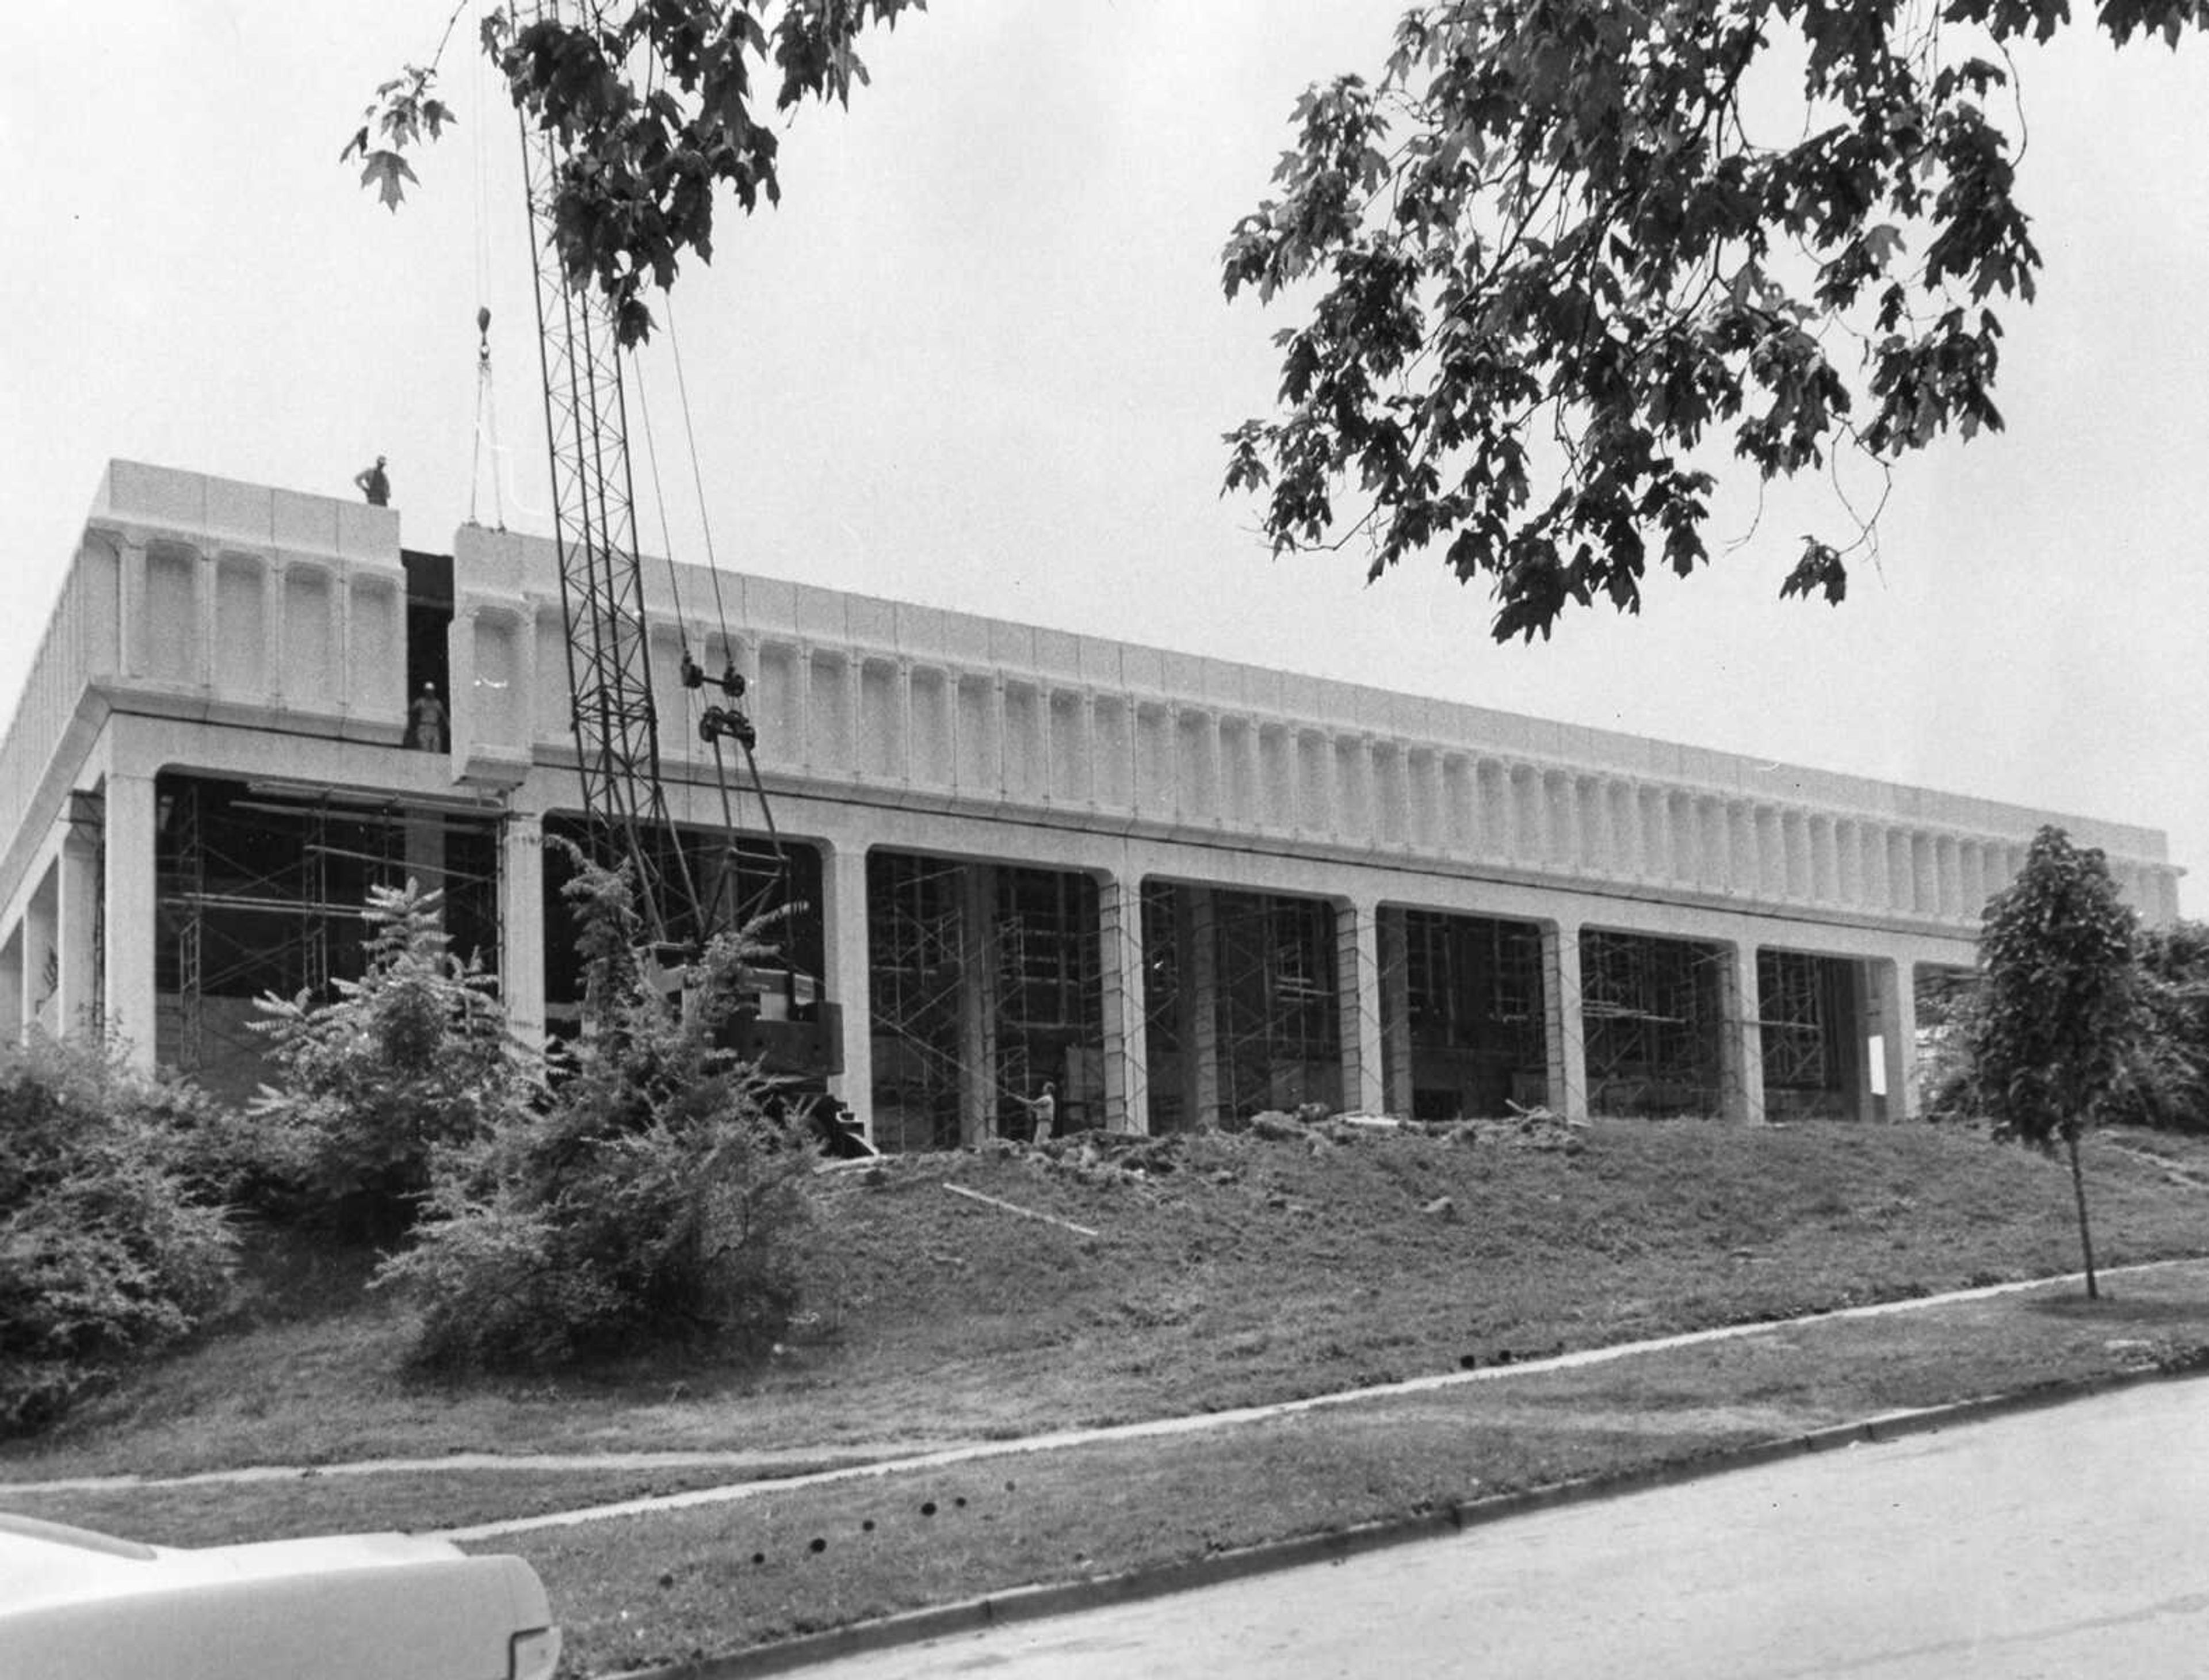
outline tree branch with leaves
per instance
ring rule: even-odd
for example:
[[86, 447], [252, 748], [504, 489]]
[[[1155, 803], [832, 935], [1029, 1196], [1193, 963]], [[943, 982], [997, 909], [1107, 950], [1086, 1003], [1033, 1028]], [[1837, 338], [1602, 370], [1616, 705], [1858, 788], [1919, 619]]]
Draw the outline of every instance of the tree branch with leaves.
[[[553, 135], [563, 160], [557, 181], [548, 184], [550, 226], [569, 285], [604, 293], [624, 346], [643, 341], [653, 328], [646, 292], [671, 286], [684, 256], [712, 260], [716, 190], [726, 187], [745, 213], [780, 200], [779, 137], [768, 120], [814, 99], [844, 105], [870, 75], [857, 45], [869, 28], [892, 28], [903, 13], [924, 9], [926, 0], [641, 0], [633, 5], [538, 5], [486, 15], [478, 44], [499, 73], [526, 127]], [[394, 210], [416, 177], [405, 155], [455, 120], [433, 92], [437, 60], [382, 83], [341, 159], [363, 160], [363, 181]]]
[[[2013, 43], [2047, 39], [2069, 19], [2063, 0], [1464, 0], [1409, 11], [1378, 83], [1345, 75], [1303, 95], [1273, 196], [1237, 224], [1222, 257], [1228, 297], [1317, 286], [1303, 323], [1282, 331], [1279, 412], [1230, 431], [1226, 488], [1264, 497], [1263, 528], [1276, 553], [1329, 545], [1345, 522], [1369, 532], [1369, 578], [1434, 547], [1460, 581], [1492, 586], [1496, 640], [1547, 635], [1567, 610], [1603, 599], [1634, 613], [1652, 564], [1685, 576], [1709, 561], [1710, 446], [1724, 445], [1767, 483], [1859, 454], [1881, 470], [1941, 437], [1999, 430], [2000, 303], [2031, 301], [2042, 259], [2016, 196]], [[1872, 539], [1867, 521], [1852, 533], [1808, 537], [1780, 593], [1843, 599], [1851, 555]], [[2209, 18], [2202, 0], [2111, 0], [2098, 21], [2119, 45], [2150, 32], [2174, 42]], [[1803, 131], [1785, 144], [1755, 138], [1743, 99], [1752, 74], [1796, 66]]]

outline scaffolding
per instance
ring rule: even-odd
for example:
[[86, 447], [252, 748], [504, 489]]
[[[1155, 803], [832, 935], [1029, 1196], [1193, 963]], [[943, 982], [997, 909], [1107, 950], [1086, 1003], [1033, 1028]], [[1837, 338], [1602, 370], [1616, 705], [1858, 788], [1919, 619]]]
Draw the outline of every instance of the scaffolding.
[[991, 1136], [1029, 1136], [1034, 1123], [1031, 1104], [1046, 1081], [1055, 1086], [1060, 1130], [1098, 1123], [1104, 1103], [1102, 948], [1096, 882], [1081, 873], [876, 851], [868, 858], [870, 990], [874, 1142], [884, 1151], [947, 1148]]
[[364, 908], [370, 887], [400, 887], [410, 876], [444, 893], [443, 919], [456, 954], [478, 956], [495, 972], [500, 945], [497, 882], [497, 823], [492, 816], [422, 810], [381, 796], [166, 774], [157, 781], [156, 1057], [223, 1095], [248, 1095], [260, 1081], [263, 1042], [249, 1027], [258, 1016], [252, 1002], [265, 993], [328, 999], [335, 980], [358, 978], [364, 967]]
[[1383, 1084], [1390, 1109], [1424, 1120], [1502, 1116], [1514, 1104], [1525, 1108], [1548, 1101], [1548, 1048], [1541, 929], [1534, 923], [1382, 906], [1378, 932]]
[[1599, 1116], [1719, 1115], [1728, 1111], [1725, 1089], [1725, 948], [1700, 942], [1598, 930], [1581, 933], [1582, 1010], [1589, 1111]]
[[1264, 1110], [1291, 1111], [1306, 1103], [1340, 1107], [1342, 1000], [1334, 907], [1326, 900], [1149, 881], [1142, 888], [1148, 1119], [1153, 1133], [1184, 1129], [1221, 1114], [1245, 1117]]

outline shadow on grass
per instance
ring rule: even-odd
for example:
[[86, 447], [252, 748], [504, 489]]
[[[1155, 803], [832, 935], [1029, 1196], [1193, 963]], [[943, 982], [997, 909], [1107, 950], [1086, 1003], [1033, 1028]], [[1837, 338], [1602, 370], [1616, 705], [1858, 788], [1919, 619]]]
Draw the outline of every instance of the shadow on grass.
[[2065, 1296], [2031, 1298], [2025, 1304], [2027, 1311], [2042, 1316], [2074, 1321], [2087, 1321], [2116, 1325], [2200, 1324], [2205, 1310], [2200, 1302], [2140, 1298], [2105, 1290], [2100, 1299], [2090, 1301], [2082, 1292]]

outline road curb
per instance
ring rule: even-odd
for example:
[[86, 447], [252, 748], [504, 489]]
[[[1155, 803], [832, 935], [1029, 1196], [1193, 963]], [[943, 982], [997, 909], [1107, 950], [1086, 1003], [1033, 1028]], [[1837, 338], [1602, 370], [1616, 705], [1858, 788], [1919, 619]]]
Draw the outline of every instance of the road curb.
[[1080, 1611], [1136, 1602], [1465, 1532], [1526, 1514], [1636, 1493], [1856, 1446], [1882, 1443], [2166, 1381], [2209, 1374], [2209, 1349], [2168, 1364], [2062, 1380], [1939, 1406], [1894, 1412], [1622, 1473], [1581, 1478], [1466, 1502], [1361, 1525], [1105, 1576], [1028, 1587], [846, 1626], [718, 1657], [624, 1673], [620, 1680], [753, 1680], [828, 1661]]

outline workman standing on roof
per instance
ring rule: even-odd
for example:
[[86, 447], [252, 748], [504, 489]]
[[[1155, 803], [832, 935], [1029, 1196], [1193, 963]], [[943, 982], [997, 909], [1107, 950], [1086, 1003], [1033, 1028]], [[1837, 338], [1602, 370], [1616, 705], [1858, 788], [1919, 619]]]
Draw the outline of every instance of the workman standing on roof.
[[390, 491], [389, 481], [385, 470], [387, 457], [379, 454], [373, 466], [356, 474], [353, 482], [363, 493], [368, 504], [381, 507], [388, 505]]

